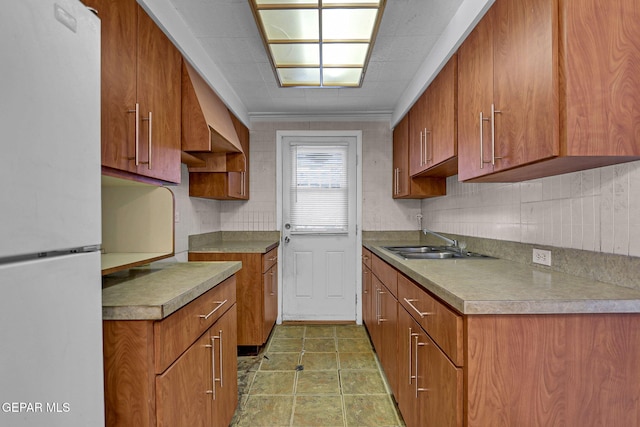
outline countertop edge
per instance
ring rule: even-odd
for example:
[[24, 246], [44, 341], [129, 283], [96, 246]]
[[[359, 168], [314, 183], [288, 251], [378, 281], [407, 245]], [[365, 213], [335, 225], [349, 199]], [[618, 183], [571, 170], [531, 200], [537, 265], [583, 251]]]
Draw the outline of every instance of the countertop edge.
[[[203, 282], [197, 284], [161, 304], [147, 305], [139, 304], [107, 306], [103, 305], [102, 310], [102, 320], [107, 321], [130, 320], [162, 320], [188, 304], [232, 276], [242, 268], [242, 263], [237, 261], [223, 262], [228, 265], [222, 270], [213, 275], [208, 279]], [[187, 265], [203, 264], [201, 262], [196, 262], [194, 263], [181, 263]], [[153, 274], [161, 274], [161, 271]]]
[[265, 243], [265, 245], [259, 244], [257, 245], [253, 243], [245, 241], [230, 241], [217, 243], [209, 246], [204, 245], [198, 248], [190, 248], [187, 253], [260, 253], [265, 254], [279, 246], [280, 242], [278, 240], [271, 243]]
[[[464, 315], [477, 315], [498, 314], [502, 315], [543, 314], [640, 314], [640, 299], [611, 298], [607, 299], [568, 299], [546, 300], [533, 299], [529, 300], [465, 300], [448, 289], [431, 280], [426, 276], [417, 272], [408, 266], [402, 263], [392, 255], [379, 249], [388, 242], [373, 241], [367, 242], [363, 241], [363, 246], [380, 258], [395, 268], [401, 273], [443, 301], [455, 310]], [[505, 262], [509, 262], [520, 268], [520, 264], [513, 261], [501, 260]]]

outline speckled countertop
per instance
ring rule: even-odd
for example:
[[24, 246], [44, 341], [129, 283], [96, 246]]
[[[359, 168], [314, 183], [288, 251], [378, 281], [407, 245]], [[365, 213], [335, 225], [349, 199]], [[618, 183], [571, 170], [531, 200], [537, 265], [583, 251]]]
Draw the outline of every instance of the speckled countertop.
[[397, 242], [364, 241], [363, 245], [385, 261], [463, 314], [536, 314], [569, 313], [640, 313], [640, 291], [515, 262], [501, 259], [482, 259], [403, 260], [382, 247], [406, 244], [406, 242]]
[[224, 232], [226, 233], [215, 232], [189, 237], [189, 252], [200, 253], [206, 252], [221, 253], [266, 253], [273, 249], [279, 245], [279, 232]]
[[201, 253], [205, 252], [226, 253], [266, 253], [278, 246], [278, 242], [268, 241], [221, 241], [189, 249], [189, 252]]
[[102, 305], [103, 320], [158, 320], [164, 318], [200, 296], [241, 269], [241, 262], [233, 261], [231, 262], [199, 262], [156, 264], [152, 267], [135, 268], [103, 277]]

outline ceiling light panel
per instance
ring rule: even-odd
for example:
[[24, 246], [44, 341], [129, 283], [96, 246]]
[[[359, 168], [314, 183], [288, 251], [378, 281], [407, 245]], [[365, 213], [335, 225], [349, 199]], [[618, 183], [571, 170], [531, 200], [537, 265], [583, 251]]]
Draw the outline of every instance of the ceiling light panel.
[[353, 87], [361, 86], [364, 74], [384, 8], [385, 0], [249, 0], [264, 43], [277, 79], [280, 86]]

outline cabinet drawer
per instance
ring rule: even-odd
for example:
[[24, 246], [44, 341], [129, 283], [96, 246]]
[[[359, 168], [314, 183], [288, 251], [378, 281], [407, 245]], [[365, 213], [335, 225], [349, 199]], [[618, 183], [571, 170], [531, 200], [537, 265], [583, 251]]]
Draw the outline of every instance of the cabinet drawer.
[[264, 273], [268, 271], [273, 265], [277, 263], [278, 252], [278, 248], [276, 247], [267, 253], [262, 256], [262, 261], [263, 265], [262, 272]]
[[363, 264], [367, 266], [370, 270], [371, 269], [372, 263], [372, 253], [367, 249], [363, 247], [362, 250], [362, 260]]
[[236, 302], [236, 279], [233, 275], [201, 296], [161, 321], [155, 322], [154, 327], [155, 369], [157, 373], [161, 373], [172, 363], [218, 319]]
[[372, 259], [372, 271], [389, 290], [392, 293], [394, 297], [397, 297], [398, 283], [398, 275], [396, 270], [384, 261], [373, 254]]
[[398, 300], [422, 327], [457, 366], [463, 366], [463, 324], [462, 317], [437, 300], [421, 287], [399, 273], [398, 278]]

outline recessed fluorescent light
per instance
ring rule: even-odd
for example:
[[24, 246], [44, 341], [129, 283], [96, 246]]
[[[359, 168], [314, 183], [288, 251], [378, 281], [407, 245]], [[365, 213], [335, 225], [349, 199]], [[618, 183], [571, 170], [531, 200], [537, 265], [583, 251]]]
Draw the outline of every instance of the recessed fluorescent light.
[[381, 19], [386, 0], [249, 0], [250, 4], [278, 82], [281, 87], [361, 87], [364, 75]]

